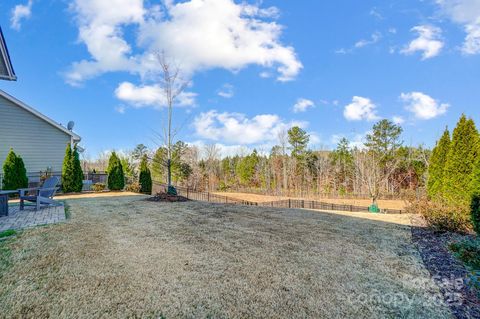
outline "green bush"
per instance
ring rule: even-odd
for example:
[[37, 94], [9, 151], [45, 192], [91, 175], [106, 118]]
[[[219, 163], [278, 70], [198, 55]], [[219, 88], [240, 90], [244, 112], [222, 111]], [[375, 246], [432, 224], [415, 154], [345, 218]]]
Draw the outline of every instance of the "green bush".
[[129, 192], [140, 193], [141, 191], [141, 185], [139, 183], [135, 182], [134, 183], [128, 184], [125, 188], [125, 190]]
[[139, 177], [140, 191], [141, 193], [150, 194], [151, 194], [152, 190], [152, 181], [151, 172], [148, 166], [148, 161], [146, 153], [142, 158], [140, 165], [140, 173]]
[[113, 151], [110, 157], [108, 166], [107, 170], [108, 176], [108, 188], [111, 190], [121, 190], [124, 188], [125, 184], [125, 178], [122, 165], [120, 160], [118, 156]]
[[96, 183], [92, 185], [91, 188], [94, 192], [102, 192], [104, 189], [105, 191], [106, 185], [103, 183]]
[[471, 224], [468, 207], [461, 205], [454, 205], [444, 201], [429, 201], [424, 199], [413, 202], [407, 208], [408, 213], [417, 213], [423, 216], [430, 227], [436, 231], [443, 232], [448, 231], [453, 232], [466, 233], [471, 230]]
[[473, 226], [474, 229], [478, 236], [479, 234], [480, 236], [480, 194], [475, 194], [472, 196], [471, 207], [471, 218]]
[[3, 170], [4, 174], [3, 179], [3, 188], [9, 190], [15, 190], [20, 188], [24, 188], [28, 187], [28, 180], [24, 163], [21, 157], [16, 155], [14, 151], [10, 149], [3, 166]]
[[463, 262], [469, 267], [473, 268], [475, 270], [480, 270], [480, 239], [466, 239], [459, 242], [453, 243], [450, 245], [450, 249], [454, 252], [455, 256]]

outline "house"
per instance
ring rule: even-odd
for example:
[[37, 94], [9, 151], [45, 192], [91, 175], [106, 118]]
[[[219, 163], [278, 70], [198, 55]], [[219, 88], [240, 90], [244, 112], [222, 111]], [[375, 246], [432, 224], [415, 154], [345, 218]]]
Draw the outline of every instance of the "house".
[[78, 135], [5, 92], [0, 89], [0, 167], [2, 167], [10, 148], [23, 158], [29, 179], [29, 182], [38, 182], [40, 177], [40, 172], [44, 172], [48, 169], [55, 174], [59, 174], [62, 169], [62, 165], [66, 147], [68, 143], [77, 143], [82, 139]]
[[15, 81], [17, 78], [13, 69], [8, 51], [6, 44], [1, 27], [0, 28], [0, 79], [6, 80]]
[[[3, 164], [10, 149], [14, 150], [16, 154], [22, 157], [26, 168], [30, 183], [38, 183], [42, 172], [48, 171], [55, 175], [59, 175], [61, 173], [65, 149], [68, 143], [72, 145], [79, 142], [82, 138], [70, 130], [5, 92], [0, 89], [0, 190], [2, 184]], [[0, 26], [0, 80], [16, 81], [17, 80], [8, 51], [3, 33]]]

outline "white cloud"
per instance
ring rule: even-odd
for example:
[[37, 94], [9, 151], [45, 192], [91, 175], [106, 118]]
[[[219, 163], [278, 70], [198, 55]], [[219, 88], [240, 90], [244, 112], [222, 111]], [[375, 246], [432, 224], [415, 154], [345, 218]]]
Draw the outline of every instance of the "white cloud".
[[299, 98], [296, 103], [293, 107], [293, 112], [296, 113], [305, 112], [310, 108], [315, 107], [315, 103], [312, 101], [308, 99], [303, 98]]
[[76, 14], [76, 18], [79, 30], [79, 41], [84, 43], [91, 56], [91, 60], [84, 60], [73, 63], [71, 69], [66, 75], [67, 82], [73, 85], [79, 84], [86, 80], [107, 72], [118, 71], [126, 71], [133, 72], [138, 71], [139, 66], [136, 58], [131, 56], [132, 48], [123, 37], [122, 27], [133, 24], [138, 24], [143, 22], [145, 11], [143, 5], [143, 0], [114, 0], [108, 1], [86, 0], [76, 0], [69, 6]]
[[450, 104], [440, 103], [431, 97], [423, 93], [419, 92], [411, 92], [409, 93], [401, 93], [400, 99], [406, 103], [405, 108], [410, 112], [414, 114], [416, 118], [425, 120], [432, 119], [441, 115], [445, 114]]
[[480, 18], [478, 24], [470, 24], [465, 26], [465, 29], [467, 33], [464, 44], [462, 48], [462, 52], [467, 55], [471, 55], [478, 54], [480, 53]]
[[403, 124], [405, 121], [405, 119], [401, 116], [393, 116], [392, 119], [393, 123], [399, 125]]
[[[85, 44], [91, 56], [91, 60], [85, 60], [74, 63], [71, 69], [66, 75], [67, 81], [73, 85], [106, 72], [119, 71], [126, 71], [144, 76], [158, 70], [158, 65], [152, 57], [155, 52], [165, 51], [167, 55], [176, 58], [185, 74], [191, 75], [197, 71], [216, 68], [222, 68], [235, 72], [249, 65], [255, 64], [269, 69], [275, 68], [278, 74], [277, 78], [280, 82], [294, 79], [302, 68], [293, 47], [283, 45], [280, 40], [283, 28], [273, 20], [279, 15], [276, 7], [262, 8], [258, 5], [243, 3], [236, 3], [232, 0], [195, 0], [179, 2], [165, 1], [163, 6], [145, 7], [143, 0], [115, 0], [111, 1], [75, 0], [71, 8], [76, 15], [79, 31], [79, 40]], [[135, 41], [129, 43], [123, 34], [126, 26], [131, 26], [135, 31]], [[132, 50], [133, 42], [137, 46]]]
[[25, 5], [20, 4], [15, 6], [12, 10], [11, 23], [11, 27], [16, 30], [20, 30], [21, 28], [21, 24], [22, 20], [31, 18], [31, 11], [33, 3], [33, 0], [29, 0]]
[[454, 22], [463, 26], [466, 33], [466, 36], [462, 48], [462, 52], [467, 55], [480, 54], [480, 1], [476, 0], [435, 0], [440, 7], [445, 15], [446, 15]]
[[362, 48], [369, 45], [377, 43], [382, 37], [381, 33], [379, 32], [374, 32], [368, 40], [364, 39], [361, 40], [355, 43], [354, 47], [357, 48]]
[[273, 75], [269, 72], [264, 71], [262, 72], [258, 75], [262, 78], [271, 78], [272, 76]]
[[380, 20], [384, 20], [385, 18], [383, 16], [376, 7], [374, 7], [370, 10], [369, 14], [374, 17]]
[[441, 29], [437, 27], [429, 25], [421, 25], [415, 27], [411, 29], [412, 32], [416, 32], [418, 35], [417, 39], [412, 40], [408, 46], [401, 51], [402, 54], [409, 55], [413, 54], [418, 51], [422, 52], [422, 61], [437, 56], [441, 51], [444, 46], [444, 44], [441, 38]]
[[224, 98], [232, 98], [234, 95], [234, 89], [233, 85], [226, 83], [228, 84], [224, 84], [221, 89], [217, 92], [218, 95]]
[[125, 114], [126, 111], [126, 107], [122, 105], [115, 107], [115, 111], [121, 114]]
[[[115, 93], [117, 98], [132, 105], [137, 108], [146, 107], [150, 106], [159, 109], [166, 106], [166, 100], [161, 87], [158, 85], [151, 85], [137, 86], [129, 82], [123, 82], [116, 88]], [[195, 105], [195, 100], [196, 94], [192, 92], [182, 92], [177, 98], [177, 106], [191, 106]]]
[[358, 41], [350, 48], [341, 48], [334, 51], [337, 55], [338, 54], [344, 55], [353, 53], [356, 49], [360, 49], [367, 46], [374, 44], [378, 42], [382, 39], [382, 35], [380, 32], [376, 31], [371, 35], [370, 39], [362, 39]]
[[262, 144], [270, 142], [275, 142], [278, 138], [278, 133], [283, 130], [287, 130], [291, 127], [296, 125], [302, 127], [306, 127], [308, 123], [302, 122], [295, 122], [285, 123], [278, 115], [272, 114], [262, 114], [249, 118], [244, 114], [239, 113], [217, 112], [215, 109], [207, 112], [202, 113], [195, 118], [193, 122], [193, 126], [197, 136], [212, 141], [222, 141], [226, 143], [243, 145]]
[[351, 104], [345, 106], [344, 112], [344, 116], [347, 120], [352, 121], [357, 121], [364, 120], [373, 121], [379, 119], [379, 117], [376, 112], [377, 107], [370, 99], [358, 96], [354, 96]]

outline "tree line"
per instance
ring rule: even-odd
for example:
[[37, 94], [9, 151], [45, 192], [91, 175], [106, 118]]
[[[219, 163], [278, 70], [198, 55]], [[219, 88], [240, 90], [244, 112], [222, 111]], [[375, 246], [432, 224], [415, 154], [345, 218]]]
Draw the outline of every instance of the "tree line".
[[[374, 201], [385, 195], [398, 196], [408, 190], [420, 190], [426, 186], [428, 165], [431, 151], [422, 146], [415, 147], [405, 145], [401, 139], [402, 127], [388, 120], [382, 120], [373, 125], [371, 133], [367, 134], [362, 144], [353, 144], [344, 137], [332, 151], [309, 149], [310, 136], [305, 130], [296, 126], [278, 134], [278, 143], [267, 153], [254, 150], [248, 153], [233, 156], [221, 157], [220, 149], [215, 145], [208, 145], [201, 148], [179, 141], [172, 145], [171, 160], [171, 168], [172, 180], [174, 184], [202, 190], [215, 191], [245, 191], [264, 192], [277, 195], [313, 196], [317, 195], [348, 196], [368, 196]], [[147, 153], [154, 181], [168, 183], [167, 164], [169, 159], [167, 147], [160, 147], [152, 153], [144, 145], [140, 144], [132, 151], [121, 155], [120, 159], [127, 177], [136, 178], [135, 171], [138, 166], [138, 158]], [[100, 159], [96, 165], [107, 162]]]

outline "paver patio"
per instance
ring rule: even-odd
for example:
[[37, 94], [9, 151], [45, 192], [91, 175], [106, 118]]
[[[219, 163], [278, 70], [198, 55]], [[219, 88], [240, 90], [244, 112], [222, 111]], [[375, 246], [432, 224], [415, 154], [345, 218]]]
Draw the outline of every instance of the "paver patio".
[[36, 212], [35, 207], [31, 206], [24, 207], [26, 208], [21, 212], [18, 205], [13, 205], [9, 207], [9, 215], [7, 216], [0, 217], [0, 232], [9, 229], [20, 229], [49, 224], [57, 223], [66, 220], [64, 205], [45, 207]]

